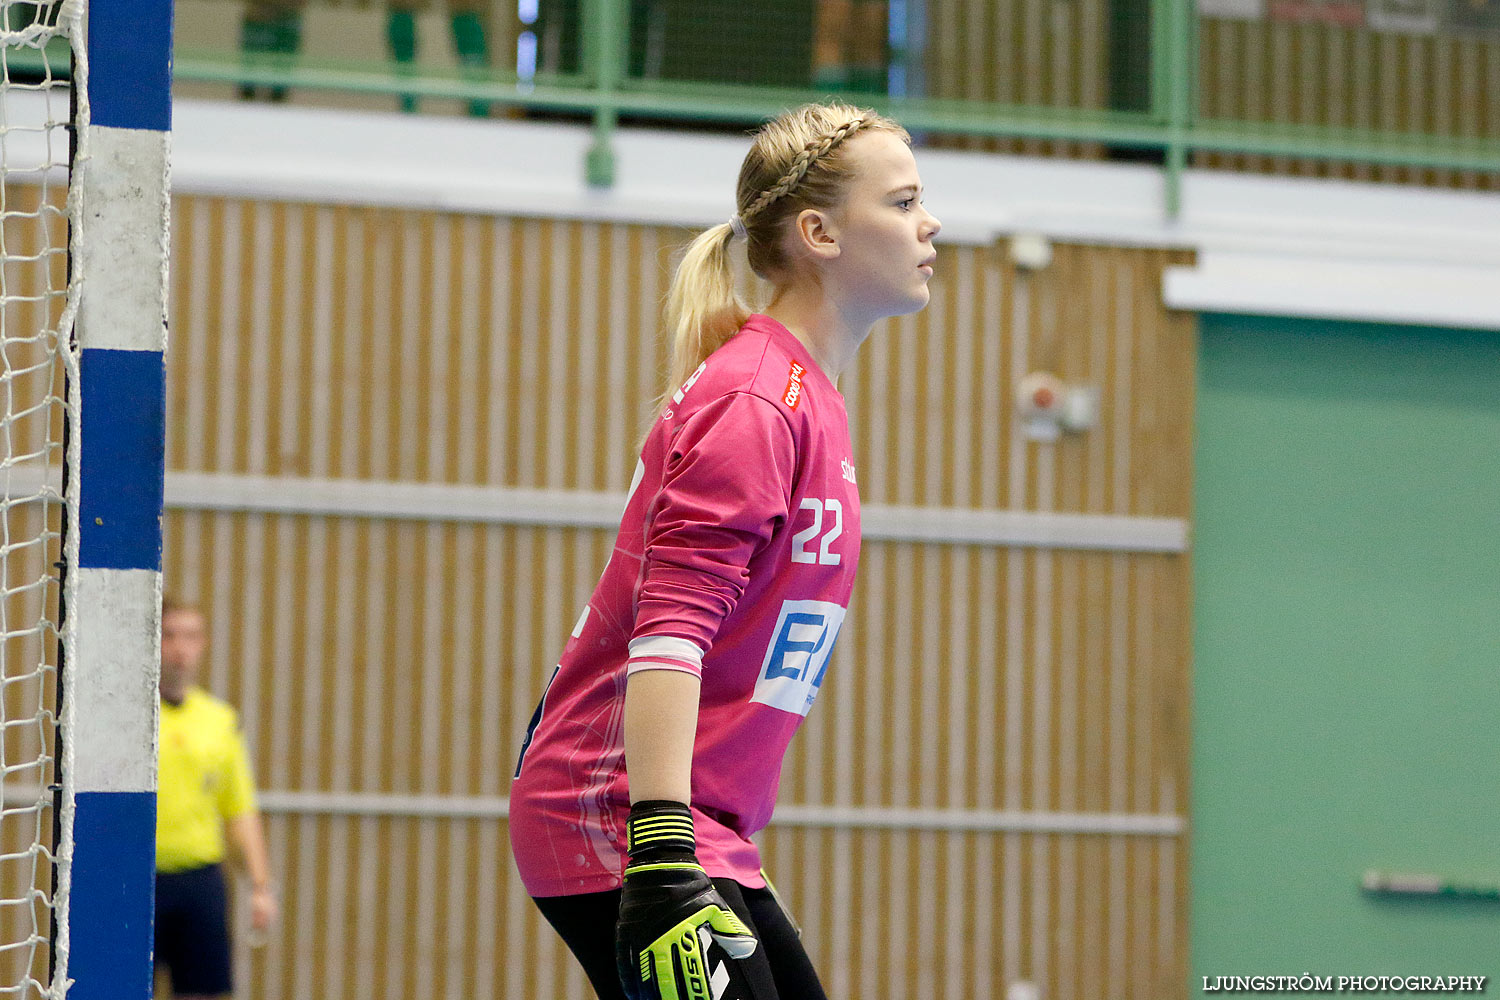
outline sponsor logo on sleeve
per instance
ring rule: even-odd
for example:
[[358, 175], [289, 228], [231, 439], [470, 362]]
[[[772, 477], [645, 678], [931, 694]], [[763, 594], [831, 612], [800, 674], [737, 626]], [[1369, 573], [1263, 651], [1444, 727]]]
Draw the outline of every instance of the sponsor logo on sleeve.
[[707, 366], [707, 361], [703, 361], [694, 371], [677, 391], [673, 396], [673, 403], [680, 405], [688, 392], [705, 371]]
[[805, 367], [794, 360], [790, 365], [789, 378], [782, 401], [792, 410], [796, 410], [802, 397], [803, 388], [802, 381], [802, 376], [805, 371]]

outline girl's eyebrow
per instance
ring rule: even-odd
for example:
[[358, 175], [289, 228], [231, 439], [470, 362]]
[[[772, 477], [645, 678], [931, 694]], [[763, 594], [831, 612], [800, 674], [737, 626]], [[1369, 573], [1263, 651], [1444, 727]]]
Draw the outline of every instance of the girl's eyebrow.
[[915, 196], [920, 196], [923, 190], [919, 185], [911, 184], [896, 188], [889, 192], [887, 197], [893, 197], [899, 194], [909, 193]]

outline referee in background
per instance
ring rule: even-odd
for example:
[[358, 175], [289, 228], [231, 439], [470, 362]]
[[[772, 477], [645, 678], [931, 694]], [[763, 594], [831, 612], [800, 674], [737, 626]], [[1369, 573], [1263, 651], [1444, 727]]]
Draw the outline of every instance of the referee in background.
[[166, 597], [162, 611], [158, 799], [157, 810], [155, 960], [159, 972], [165, 970], [176, 1000], [225, 996], [232, 992], [228, 909], [224, 863], [228, 858], [242, 864], [251, 884], [251, 921], [256, 932], [266, 932], [277, 919], [277, 905], [271, 884], [265, 839], [247, 756], [236, 711], [195, 684], [207, 647], [206, 619], [199, 608]]

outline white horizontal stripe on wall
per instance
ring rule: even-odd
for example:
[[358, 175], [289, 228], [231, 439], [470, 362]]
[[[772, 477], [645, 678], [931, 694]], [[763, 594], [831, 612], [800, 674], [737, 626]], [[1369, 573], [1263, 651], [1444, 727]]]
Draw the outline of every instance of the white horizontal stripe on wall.
[[[594, 137], [584, 125], [454, 118], [184, 99], [174, 106], [173, 185], [178, 193], [277, 200], [696, 227], [723, 221], [732, 211], [732, 183], [748, 143], [744, 137], [623, 129], [615, 136], [616, 182], [604, 191], [587, 185], [581, 162]], [[1463, 265], [1500, 260], [1500, 203], [1491, 192], [1437, 190], [1347, 180], [1258, 176], [1216, 169], [1185, 170], [1181, 215], [1167, 215], [1160, 170], [1147, 166], [921, 148], [918, 153], [929, 204], [945, 224], [940, 243], [986, 245], [1016, 232], [1115, 246], [1183, 247], [1206, 251], [1257, 248], [1271, 255], [1333, 261], [1364, 257], [1373, 247], [1393, 261]], [[16, 162], [46, 162], [46, 133], [19, 130], [9, 136]], [[37, 120], [45, 113], [42, 95], [14, 94], [6, 99], [11, 122]], [[528, 157], [509, 155], [524, 146]]]
[[[165, 506], [182, 510], [365, 517], [410, 520], [603, 528], [616, 527], [625, 504], [625, 494], [582, 491], [532, 490], [479, 486], [380, 481], [308, 479], [167, 472]], [[862, 536], [869, 540], [1137, 552], [1187, 552], [1190, 547], [1188, 522], [1181, 518], [1070, 514], [1046, 512], [868, 505], [861, 510]], [[11, 469], [9, 493], [33, 495], [44, 474], [34, 466]], [[49, 471], [45, 478], [55, 484], [58, 475]]]
[[1350, 258], [1328, 259], [1290, 258], [1280, 253], [1204, 251], [1194, 265], [1167, 267], [1163, 279], [1163, 299], [1169, 307], [1188, 310], [1491, 329], [1500, 329], [1500, 299], [1493, 291], [1500, 286], [1500, 262], [1439, 263]]
[[[625, 493], [521, 489], [382, 481], [305, 479], [169, 472], [166, 478], [166, 506], [173, 509], [382, 518], [601, 528], [617, 527], [626, 499]], [[1186, 520], [1178, 518], [1067, 514], [1009, 510], [986, 510], [868, 505], [861, 512], [863, 538], [870, 540], [1147, 552], [1184, 552], [1190, 547]]]
[[[775, 811], [773, 826], [961, 832], [1001, 832], [1173, 836], [1186, 832], [1184, 817], [1166, 814], [1090, 813], [841, 807], [781, 805]], [[259, 795], [260, 808], [268, 814], [414, 817], [428, 819], [503, 819], [509, 816], [507, 797], [425, 796], [380, 794], [267, 791]]]

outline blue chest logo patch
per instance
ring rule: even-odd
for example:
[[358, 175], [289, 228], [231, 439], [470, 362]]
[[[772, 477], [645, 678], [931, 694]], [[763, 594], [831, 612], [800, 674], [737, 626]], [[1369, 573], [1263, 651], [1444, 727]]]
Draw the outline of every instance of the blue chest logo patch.
[[817, 695], [846, 612], [845, 607], [829, 602], [805, 600], [783, 602], [751, 701], [803, 716], [807, 715]]

